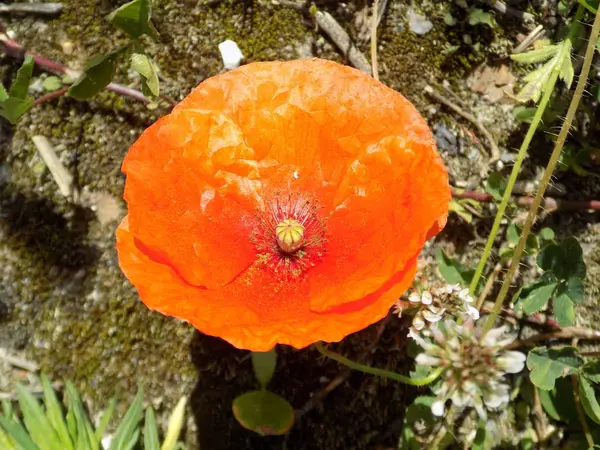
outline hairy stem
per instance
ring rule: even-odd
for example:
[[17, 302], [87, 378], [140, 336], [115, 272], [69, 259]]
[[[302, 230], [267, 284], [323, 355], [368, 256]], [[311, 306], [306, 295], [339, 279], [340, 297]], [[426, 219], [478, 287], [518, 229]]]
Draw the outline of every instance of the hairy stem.
[[351, 360], [335, 352], [326, 349], [321, 342], [317, 342], [315, 345], [318, 351], [325, 356], [338, 362], [352, 369], [390, 379], [414, 386], [425, 386], [430, 384], [436, 380], [443, 372], [445, 368], [441, 367], [434, 370], [426, 377], [419, 379], [415, 379], [393, 372], [372, 367], [368, 365], [361, 364]]
[[[494, 308], [488, 318], [484, 328], [484, 332], [491, 329], [506, 297], [513, 277], [518, 269], [523, 251], [525, 247], [527, 237], [535, 220], [545, 192], [561, 153], [586, 85], [600, 31], [600, 13], [597, 13], [593, 24], [584, 58], [584, 62], [580, 73], [578, 82], [551, 156], [540, 183], [534, 200], [530, 208], [523, 227], [519, 241], [515, 249], [514, 254], [500, 290], [495, 302]], [[583, 7], [579, 6], [578, 12], [583, 11]]]
[[[507, 186], [500, 204], [489, 236], [469, 288], [471, 295], [474, 295], [493, 248], [495, 239], [505, 212], [512, 195], [513, 189], [530, 144], [548, 105], [560, 72], [560, 66], [552, 72], [549, 80], [544, 87], [544, 93], [520, 148], [508, 181]], [[581, 19], [585, 11], [584, 7], [580, 6], [577, 11], [572, 23], [577, 24]], [[575, 26], [572, 24], [567, 40], [574, 39]], [[570, 57], [570, 55], [565, 55], [565, 57]], [[508, 275], [505, 279], [509, 280]]]

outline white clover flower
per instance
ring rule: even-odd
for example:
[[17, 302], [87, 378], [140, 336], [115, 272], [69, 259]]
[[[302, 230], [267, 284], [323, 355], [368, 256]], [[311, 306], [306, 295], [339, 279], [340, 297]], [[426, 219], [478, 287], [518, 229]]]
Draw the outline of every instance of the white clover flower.
[[429, 329], [431, 339], [425, 340], [422, 335], [413, 330], [409, 334], [425, 350], [415, 358], [418, 365], [447, 368], [440, 377], [441, 383], [434, 389], [437, 399], [432, 406], [432, 414], [439, 416], [444, 415], [445, 404], [449, 399], [457, 409], [474, 408], [479, 416], [485, 420], [488, 410], [498, 409], [501, 405], [508, 403], [510, 388], [505, 378], [506, 374], [517, 373], [524, 369], [526, 356], [521, 352], [504, 350], [505, 346], [514, 340], [513, 336], [509, 337], [503, 336], [506, 331], [505, 327], [496, 328], [483, 335], [481, 330], [475, 328], [473, 320], [468, 320], [461, 326], [450, 320], [446, 320], [439, 325]]

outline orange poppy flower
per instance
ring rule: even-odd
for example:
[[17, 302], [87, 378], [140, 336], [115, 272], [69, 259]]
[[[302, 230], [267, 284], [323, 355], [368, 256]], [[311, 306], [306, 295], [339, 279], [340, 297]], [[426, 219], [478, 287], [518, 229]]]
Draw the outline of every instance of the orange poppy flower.
[[279, 343], [301, 348], [317, 341], [336, 341], [381, 319], [411, 283], [415, 273], [417, 256], [426, 240], [444, 227], [450, 196], [447, 173], [425, 121], [404, 97], [355, 69], [324, 60], [310, 59], [287, 62], [252, 63], [204, 81], [171, 112], [146, 130], [129, 151], [122, 167], [127, 176], [124, 196], [128, 204], [128, 213], [116, 232], [120, 266], [148, 307], [189, 322], [204, 333], [221, 337], [237, 347], [264, 352]]

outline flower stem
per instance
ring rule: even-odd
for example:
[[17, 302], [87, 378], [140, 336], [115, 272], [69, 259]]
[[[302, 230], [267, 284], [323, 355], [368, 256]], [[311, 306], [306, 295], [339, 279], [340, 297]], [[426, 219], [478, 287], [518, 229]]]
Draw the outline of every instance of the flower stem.
[[423, 378], [415, 379], [393, 372], [373, 367], [355, 362], [335, 352], [326, 349], [321, 342], [317, 342], [315, 345], [318, 351], [325, 356], [338, 362], [352, 369], [390, 379], [414, 386], [425, 386], [432, 383], [442, 374], [446, 367], [440, 367], [434, 370], [427, 376]]
[[[537, 190], [536, 196], [530, 208], [522, 229], [521, 235], [499, 293], [496, 299], [494, 307], [485, 324], [484, 333], [492, 328], [510, 287], [511, 281], [519, 266], [522, 254], [525, 247], [527, 237], [535, 220], [545, 192], [561, 153], [586, 85], [600, 31], [600, 11], [596, 15], [589, 38], [578, 82], [552, 153]], [[575, 21], [579, 20], [584, 8], [580, 5]]]
[[[507, 184], [501, 203], [499, 204], [497, 213], [490, 233], [483, 252], [469, 287], [470, 294], [474, 295], [482, 275], [490, 256], [500, 225], [509, 202], [511, 198], [513, 189], [519, 173], [522, 163], [526, 156], [529, 146], [538, 127], [541, 122], [542, 117], [548, 105], [561, 69], [562, 65], [554, 69], [547, 82], [544, 87], [544, 94], [537, 108], [529, 128], [521, 145]], [[575, 26], [579, 23], [585, 11], [584, 6], [579, 6], [571, 27], [567, 40], [574, 39]], [[565, 57], [570, 57], [570, 53], [564, 56]], [[566, 46], [563, 42], [563, 51]], [[510, 280], [508, 276], [504, 279]], [[493, 313], [490, 317], [494, 317]]]

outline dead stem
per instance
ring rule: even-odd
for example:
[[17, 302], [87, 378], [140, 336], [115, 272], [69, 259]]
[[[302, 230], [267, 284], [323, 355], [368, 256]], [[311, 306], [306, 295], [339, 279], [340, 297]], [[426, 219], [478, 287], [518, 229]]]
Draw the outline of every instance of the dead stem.
[[489, 150], [491, 158], [490, 163], [500, 160], [500, 154], [499, 149], [493, 137], [490, 133], [476, 117], [465, 111], [453, 102], [436, 91], [431, 86], [427, 85], [424, 89], [426, 93], [442, 104], [446, 106], [474, 125], [485, 138], [488, 142]]

